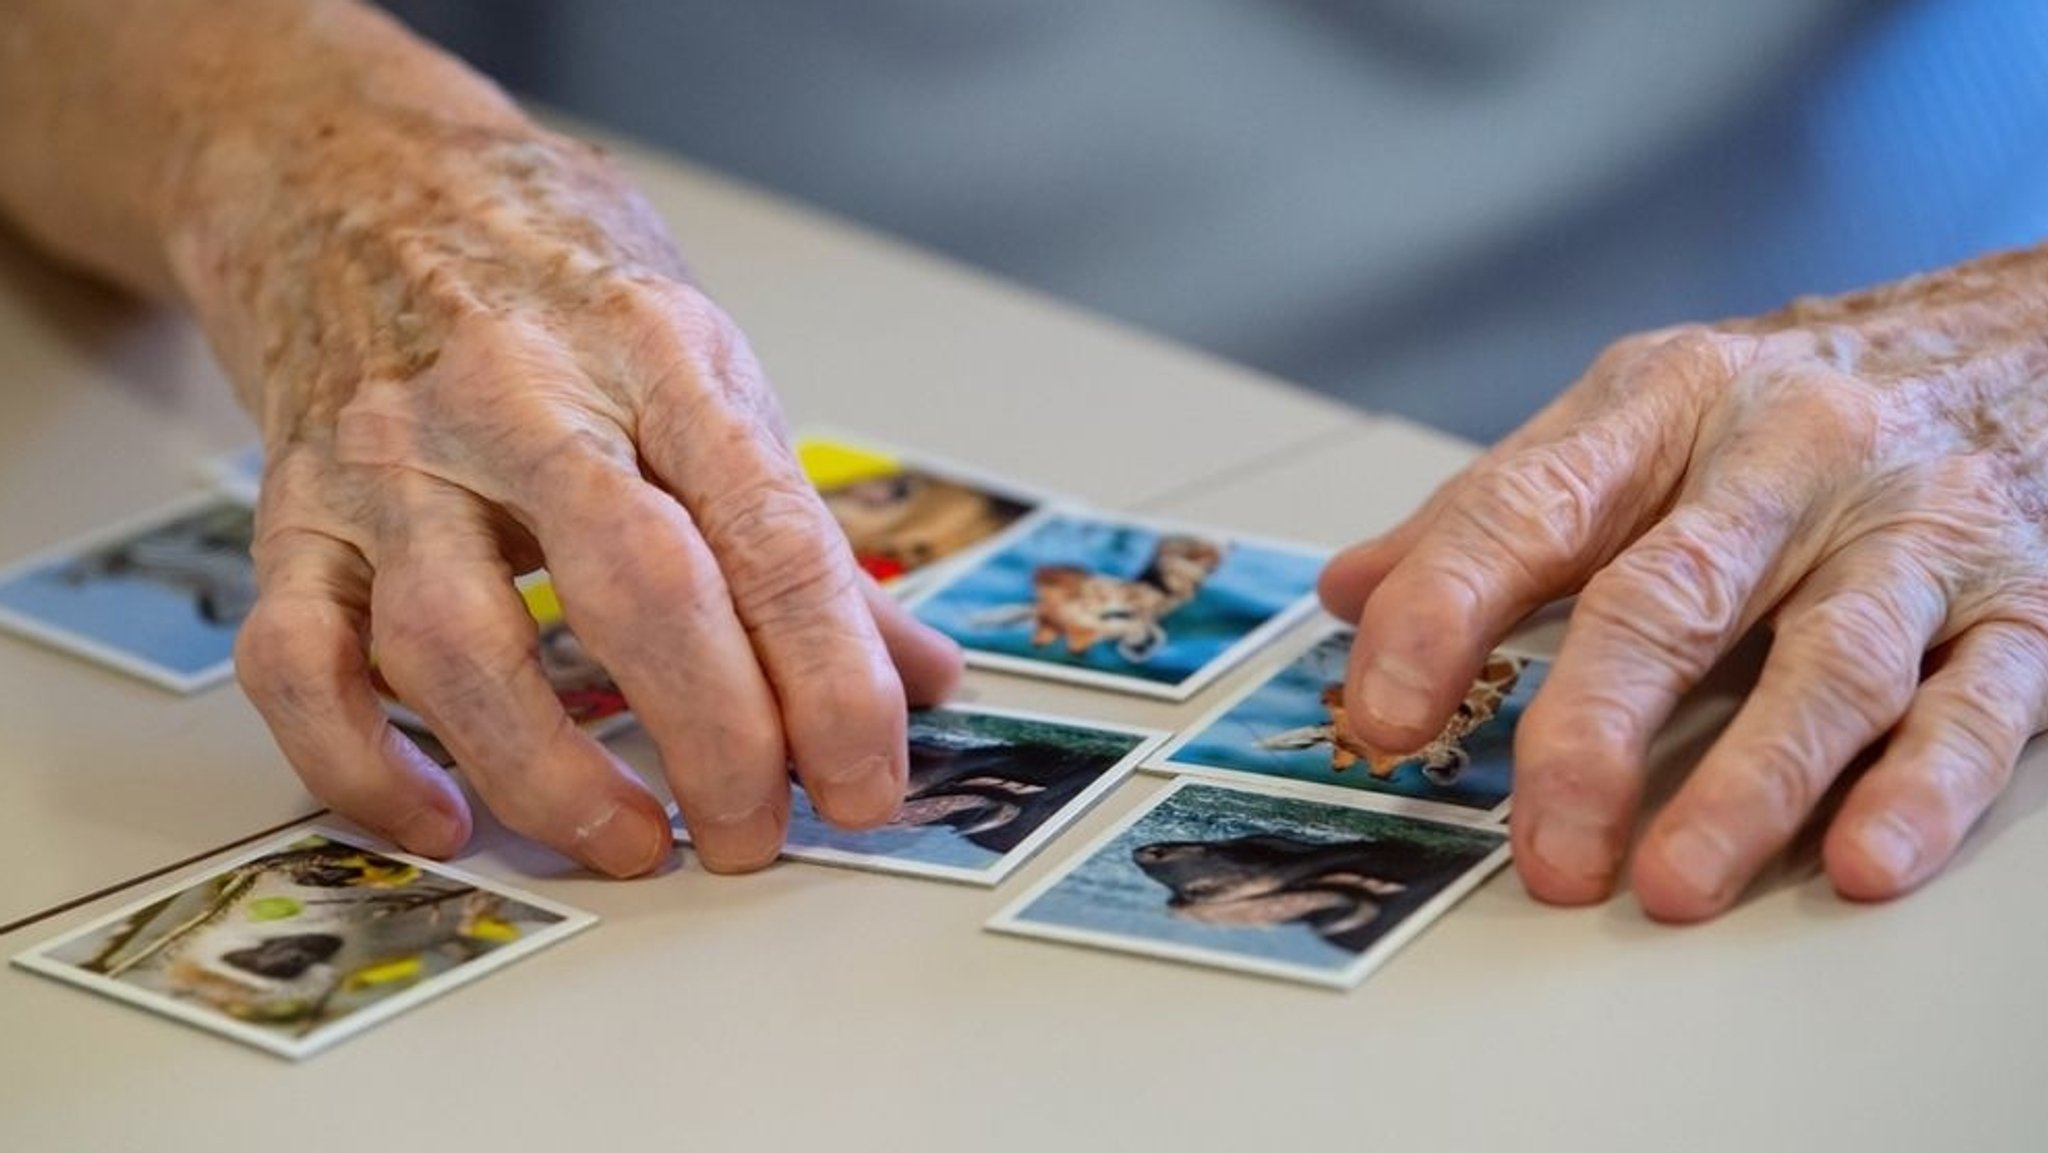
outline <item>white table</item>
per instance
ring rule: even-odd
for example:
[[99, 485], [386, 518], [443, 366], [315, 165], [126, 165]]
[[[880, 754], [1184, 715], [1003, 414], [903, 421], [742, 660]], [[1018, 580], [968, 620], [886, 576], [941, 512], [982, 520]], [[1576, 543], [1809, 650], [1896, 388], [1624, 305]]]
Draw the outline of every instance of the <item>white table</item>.
[[[2031, 1083], [2048, 1046], [2048, 937], [2031, 890], [2048, 869], [2048, 782], [2032, 763], [1948, 876], [1914, 899], [1873, 909], [1843, 905], [1797, 867], [1718, 923], [1680, 931], [1649, 925], [1626, 899], [1579, 912], [1537, 907], [1508, 874], [1491, 882], [1359, 989], [1345, 994], [980, 933], [982, 919], [1160, 785], [1129, 784], [996, 892], [793, 864], [744, 878], [713, 878], [688, 865], [633, 884], [596, 881], [485, 823], [465, 865], [601, 914], [599, 928], [297, 1066], [17, 970], [0, 975], [0, 1149], [309, 1148], [1059, 1149], [1256, 1148], [1822, 1149], [2039, 1148], [2048, 1132], [2048, 1097]], [[745, 324], [796, 417], [934, 450], [1111, 506], [1334, 545], [1389, 524], [1470, 452], [1426, 431], [1346, 411], [1235, 367], [1167, 347], [668, 160], [629, 152], [627, 159], [680, 233], [706, 283]], [[181, 700], [66, 657], [0, 642], [0, 925], [50, 909], [292, 820], [312, 807], [231, 688]], [[194, 460], [247, 438], [191, 331], [176, 321], [127, 315], [113, 302], [0, 248], [0, 560], [154, 504], [190, 480]], [[976, 673], [969, 698], [1172, 727], [1215, 700], [1173, 706]], [[129, 890], [0, 934], [8, 954], [134, 898]], [[1708, 694], [1666, 743], [1665, 761], [1681, 762], [1727, 703]]]

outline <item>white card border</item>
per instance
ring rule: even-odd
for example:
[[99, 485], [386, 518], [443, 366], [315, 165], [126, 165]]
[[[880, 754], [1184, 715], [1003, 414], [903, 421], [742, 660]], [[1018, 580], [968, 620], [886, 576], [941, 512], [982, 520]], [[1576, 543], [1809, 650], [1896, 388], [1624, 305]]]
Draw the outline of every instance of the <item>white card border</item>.
[[[1167, 683], [1107, 671], [1063, 665], [1056, 662], [980, 650], [961, 643], [967, 665], [973, 667], [1110, 690], [1177, 703], [1186, 701], [1238, 666], [1318, 607], [1313, 587], [1179, 682]], [[1223, 539], [1233, 546], [1243, 545], [1327, 562], [1330, 550], [1230, 530], [1165, 519], [1123, 514], [1072, 504], [1048, 505], [1015, 526], [1062, 516], [1118, 527], [1129, 527], [1160, 534], [1179, 533]], [[904, 598], [904, 605], [913, 613], [960, 581], [995, 554], [994, 539], [987, 555], [977, 554], [970, 561], [931, 580]]]
[[[1134, 747], [1018, 845], [980, 869], [921, 862], [883, 854], [867, 854], [820, 846], [783, 846], [781, 859], [875, 873], [944, 881], [983, 888], [995, 888], [1088, 813], [1136, 771], [1170, 735], [1167, 730], [1036, 711], [966, 703], [941, 704], [934, 709], [969, 715], [986, 715], [1116, 733], [1140, 738]], [[687, 831], [672, 809], [670, 826], [677, 844], [691, 844]]]
[[1392, 814], [1458, 824], [1480, 821], [1490, 825], [1505, 825], [1512, 807], [1512, 791], [1491, 809], [1367, 789], [1353, 789], [1327, 783], [1271, 776], [1251, 771], [1176, 759], [1182, 749], [1330, 636], [1356, 627], [1330, 617], [1304, 630], [1304, 635], [1272, 649], [1272, 660], [1259, 662], [1255, 676], [1248, 676], [1246, 683], [1188, 724], [1176, 730], [1151, 759], [1140, 766], [1141, 771], [1156, 776], [1266, 785], [1268, 791], [1295, 794], [1307, 799], [1380, 809]]
[[[170, 884], [11, 957], [13, 965], [293, 1060], [300, 1060], [597, 924], [597, 915], [449, 865], [380, 846], [375, 839], [311, 823], [275, 837], [220, 864]], [[504, 946], [435, 979], [410, 988], [297, 1039], [276, 1036], [253, 1026], [52, 958], [52, 952], [209, 879], [314, 835], [370, 850], [429, 872], [483, 889], [562, 917], [561, 921], [519, 941]]]
[[[232, 657], [187, 674], [97, 640], [52, 624], [5, 605], [0, 605], [0, 630], [187, 696], [227, 680], [233, 673]], [[211, 506], [223, 506], [250, 512], [249, 506], [220, 491], [203, 490], [30, 554], [0, 567], [0, 586], [4, 586], [34, 570], [61, 559], [70, 558], [191, 515]]]
[[1151, 799], [1132, 811], [991, 917], [983, 927], [990, 931], [1275, 978], [1342, 990], [1355, 987], [1507, 863], [1512, 854], [1505, 826], [1463, 821], [1444, 821], [1363, 805], [1330, 805], [1491, 833], [1502, 837], [1499, 847], [1476, 862], [1431, 899], [1411, 910], [1403, 920], [1342, 969], [1328, 969], [1244, 956], [1226, 951], [1103, 931], [1052, 925], [1023, 917], [1024, 911], [1168, 800], [1191, 788], [1216, 789], [1320, 804], [1329, 803], [1288, 790], [1251, 788], [1204, 779], [1177, 778]]

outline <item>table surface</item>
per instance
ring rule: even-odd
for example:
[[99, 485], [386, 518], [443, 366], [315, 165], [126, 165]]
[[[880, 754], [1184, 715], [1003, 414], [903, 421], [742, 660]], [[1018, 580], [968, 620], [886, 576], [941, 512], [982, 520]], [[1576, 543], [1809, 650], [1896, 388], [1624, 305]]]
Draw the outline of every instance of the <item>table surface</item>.
[[[1721, 921], [1681, 931], [1649, 924], [1625, 897], [1590, 910], [1543, 909], [1503, 873], [1348, 994], [980, 932], [981, 922], [1069, 853], [1162, 786], [1142, 777], [1128, 784], [996, 891], [791, 864], [743, 878], [712, 878], [689, 864], [630, 884], [596, 880], [485, 822], [463, 865], [600, 914], [599, 928], [296, 1065], [11, 968], [0, 973], [0, 1150], [350, 1146], [584, 1147], [605, 1136], [691, 1148], [1246, 1148], [1299, 1139], [1406, 1148], [2039, 1148], [2048, 1098], [2028, 1085], [2048, 1042], [2048, 934], [2026, 895], [2048, 868], [2048, 791], [2036, 751], [1953, 869], [1914, 899], [1874, 908], [1840, 904], [1802, 856]], [[1386, 526], [1471, 455], [1470, 447], [1398, 421], [1376, 419], [1217, 360], [1171, 347], [672, 160], [625, 147], [621, 155], [677, 231], [703, 280], [747, 328], [798, 426], [824, 425], [934, 451], [1106, 506], [1333, 546]], [[13, 954], [166, 882], [202, 873], [218, 852], [315, 810], [232, 687], [182, 698], [36, 646], [0, 639], [0, 953]], [[157, 505], [198, 484], [197, 462], [251, 438], [193, 329], [65, 277], [0, 236], [0, 563]], [[1172, 728], [1189, 721], [1250, 671], [1180, 706], [976, 672], [966, 699]], [[1740, 693], [1740, 668], [1692, 700], [1659, 748], [1660, 764], [1683, 766]], [[620, 748], [645, 767], [652, 750], [630, 735]]]

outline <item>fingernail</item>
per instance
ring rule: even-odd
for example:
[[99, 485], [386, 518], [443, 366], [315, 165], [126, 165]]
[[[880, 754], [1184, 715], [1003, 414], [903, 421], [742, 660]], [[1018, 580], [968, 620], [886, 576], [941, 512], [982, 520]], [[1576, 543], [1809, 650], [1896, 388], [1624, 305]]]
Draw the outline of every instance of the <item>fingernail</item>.
[[1547, 870], [1563, 876], [1604, 887], [1610, 883], [1617, 862], [1612, 837], [1605, 823], [1587, 820], [1571, 813], [1545, 814], [1534, 830], [1531, 846], [1533, 854]]
[[871, 755], [859, 759], [837, 773], [818, 774], [811, 798], [821, 814], [834, 823], [856, 826], [870, 826], [886, 822], [896, 814], [903, 802], [903, 784], [894, 771], [891, 759], [881, 755]]
[[1731, 873], [1735, 858], [1734, 846], [1718, 831], [1701, 825], [1686, 825], [1671, 833], [1661, 844], [1660, 854], [1668, 868], [1691, 889], [1701, 896], [1717, 900], [1724, 898], [1732, 882]]
[[409, 851], [429, 856], [446, 856], [460, 847], [461, 831], [457, 821], [448, 814], [431, 805], [423, 805], [409, 813], [395, 824], [391, 832], [392, 840]]
[[1860, 850], [1887, 873], [1893, 882], [1904, 882], [1912, 876], [1920, 858], [1920, 846], [1916, 831], [1895, 816], [1885, 815], [1864, 823], [1854, 838]]
[[624, 804], [614, 803], [595, 818], [577, 827], [575, 831], [581, 857], [594, 868], [614, 877], [633, 877], [652, 871], [668, 853], [671, 841], [666, 828], [646, 820]]
[[749, 872], [765, 867], [779, 855], [782, 846], [783, 824], [778, 808], [770, 803], [729, 816], [709, 817], [689, 824], [693, 843], [699, 859], [709, 871], [722, 873]]
[[1364, 675], [1361, 693], [1366, 710], [1376, 721], [1388, 727], [1406, 730], [1417, 730], [1425, 727], [1431, 704], [1430, 683], [1420, 667], [1382, 652], [1374, 657]]

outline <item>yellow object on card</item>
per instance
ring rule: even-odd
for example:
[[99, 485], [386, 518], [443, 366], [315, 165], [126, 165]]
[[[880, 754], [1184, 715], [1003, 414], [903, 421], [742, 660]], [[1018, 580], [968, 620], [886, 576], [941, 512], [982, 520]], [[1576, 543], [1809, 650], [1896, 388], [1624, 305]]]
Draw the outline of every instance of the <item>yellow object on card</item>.
[[549, 625], [561, 620], [563, 615], [560, 601], [549, 577], [542, 575], [521, 584], [520, 591], [530, 613], [536, 622], [542, 625]]
[[813, 485], [822, 490], [830, 490], [865, 481], [894, 476], [903, 470], [902, 462], [887, 454], [837, 441], [811, 437], [799, 437], [794, 445], [799, 462]]
[[413, 981], [425, 975], [425, 966], [420, 956], [416, 954], [372, 963], [354, 971], [344, 980], [344, 987], [355, 990]]

